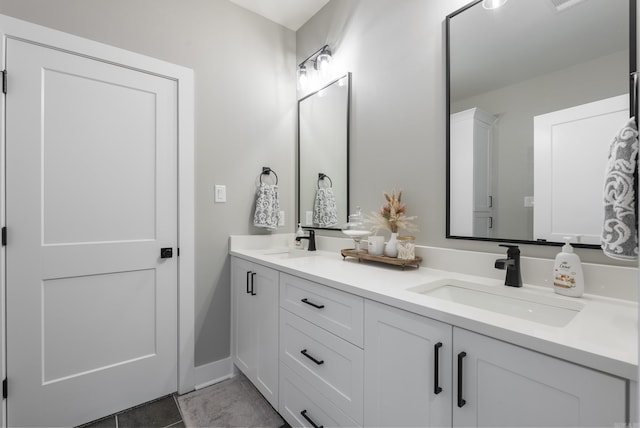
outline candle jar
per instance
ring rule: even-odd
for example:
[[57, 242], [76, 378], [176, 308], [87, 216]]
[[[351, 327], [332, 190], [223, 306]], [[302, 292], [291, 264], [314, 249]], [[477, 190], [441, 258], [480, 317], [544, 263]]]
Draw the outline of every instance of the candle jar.
[[415, 259], [415, 236], [398, 236], [397, 241], [398, 253], [397, 258], [405, 260], [411, 260]]

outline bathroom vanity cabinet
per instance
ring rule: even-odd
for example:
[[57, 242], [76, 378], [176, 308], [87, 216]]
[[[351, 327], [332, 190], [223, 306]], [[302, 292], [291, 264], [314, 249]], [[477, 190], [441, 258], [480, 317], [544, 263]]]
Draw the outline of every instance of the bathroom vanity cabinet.
[[[298, 377], [303, 380], [308, 398], [301, 399], [292, 387], [281, 386], [284, 392], [281, 397], [279, 410], [291, 425], [332, 426], [340, 421], [339, 426], [363, 426], [363, 323], [364, 299], [360, 297], [290, 275], [280, 273], [280, 360], [282, 373], [292, 373], [283, 381], [290, 384]], [[309, 406], [318, 402], [318, 397], [325, 397], [330, 404], [319, 414]]]
[[423, 426], [613, 426], [627, 421], [628, 391], [628, 380], [503, 341], [416, 313], [376, 301], [372, 292], [361, 296], [293, 275], [291, 268], [284, 272], [232, 257], [233, 304], [232, 317], [234, 363], [256, 386], [291, 426], [363, 426], [368, 427]]
[[233, 257], [231, 261], [232, 297], [232, 322], [234, 334], [232, 340], [234, 363], [256, 387], [275, 409], [278, 405], [278, 388], [279, 384], [278, 369], [278, 344], [279, 340], [278, 309], [278, 287], [279, 271]]
[[625, 420], [626, 382], [622, 379], [599, 372], [411, 313], [367, 300], [365, 307], [365, 426], [451, 426], [455, 427], [474, 426], [555, 426], [612, 426]]

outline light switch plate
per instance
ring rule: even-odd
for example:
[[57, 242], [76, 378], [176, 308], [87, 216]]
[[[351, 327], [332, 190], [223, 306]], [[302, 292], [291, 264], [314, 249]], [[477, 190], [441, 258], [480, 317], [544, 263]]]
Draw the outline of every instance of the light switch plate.
[[305, 214], [306, 225], [310, 225], [309, 226], [313, 224], [313, 215], [312, 211], [306, 211]]
[[224, 185], [215, 185], [215, 189], [214, 202], [218, 203], [222, 203], [226, 202], [226, 186]]
[[279, 217], [278, 226], [285, 226], [285, 211], [281, 211], [283, 210], [279, 211]]

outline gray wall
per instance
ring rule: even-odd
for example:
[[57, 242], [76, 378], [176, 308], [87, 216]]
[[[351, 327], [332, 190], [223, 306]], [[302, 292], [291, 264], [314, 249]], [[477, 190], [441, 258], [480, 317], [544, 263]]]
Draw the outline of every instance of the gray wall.
[[[365, 213], [378, 210], [384, 201], [382, 191], [403, 188], [408, 214], [418, 215], [417, 243], [424, 245], [503, 253], [496, 243], [446, 239], [445, 198], [445, 63], [444, 22], [446, 16], [467, 4], [467, 0], [332, 0], [296, 33], [298, 62], [326, 43], [333, 47], [334, 61], [339, 73], [353, 71], [351, 126], [351, 206], [360, 205]], [[522, 245], [522, 255], [549, 258], [554, 258], [560, 248], [529, 245]], [[606, 258], [599, 250], [577, 249], [582, 261], [631, 266]]]
[[[229, 234], [264, 233], [250, 226], [255, 186], [261, 166], [271, 166], [279, 175], [282, 207], [286, 211], [287, 225], [282, 231], [292, 232], [295, 215], [295, 115], [296, 107], [295, 64], [327, 42], [333, 47], [336, 68], [353, 72], [351, 147], [351, 206], [361, 205], [365, 213], [379, 209], [383, 202], [382, 190], [404, 189], [409, 214], [419, 215], [418, 244], [502, 253], [495, 243], [445, 239], [445, 102], [444, 17], [465, 4], [468, 0], [333, 0], [296, 33], [242, 9], [225, 0], [0, 0], [1, 13], [189, 67], [195, 70], [196, 116], [196, 364], [200, 365], [229, 357], [229, 265], [226, 242]], [[559, 249], [534, 246], [522, 246], [524, 255], [552, 258]], [[213, 204], [213, 184], [227, 184], [228, 203]], [[577, 250], [583, 260], [614, 264], [595, 250]]]
[[[195, 308], [196, 312], [196, 366], [228, 357], [230, 352], [229, 340], [230, 318], [229, 268], [227, 243], [229, 234], [263, 233], [251, 225], [255, 186], [261, 166], [270, 166], [278, 173], [281, 193], [281, 207], [286, 211], [287, 231], [293, 231], [294, 205], [294, 164], [296, 99], [295, 74], [295, 33], [224, 0], [0, 0], [0, 13], [192, 68], [195, 74], [196, 236]], [[228, 203], [213, 204], [214, 184], [226, 184]]]
[[[523, 197], [533, 195], [534, 166], [533, 161], [533, 116], [559, 110], [610, 97], [628, 93], [628, 82], [623, 78], [629, 69], [627, 52], [618, 52], [603, 57], [465, 99], [451, 104], [452, 113], [475, 107], [479, 107], [486, 111], [499, 116], [494, 137], [493, 180], [495, 224], [493, 236], [508, 237], [514, 239], [533, 240], [533, 208], [524, 208]], [[516, 158], [522, 162], [512, 162]]]

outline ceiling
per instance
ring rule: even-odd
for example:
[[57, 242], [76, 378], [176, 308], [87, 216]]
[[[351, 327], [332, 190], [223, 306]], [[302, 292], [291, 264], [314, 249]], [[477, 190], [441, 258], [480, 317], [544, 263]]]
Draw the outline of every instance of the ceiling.
[[251, 11], [296, 32], [302, 25], [325, 5], [330, 0], [229, 0], [243, 8]]
[[[451, 93], [451, 100], [459, 100], [589, 61], [617, 52], [628, 50], [628, 26], [629, 2], [625, 0], [564, 0], [519, 0], [506, 3], [504, 7], [490, 11], [483, 9], [479, 4], [456, 15], [450, 19], [451, 78], [455, 85]], [[566, 4], [561, 11], [555, 7], [558, 3]]]

